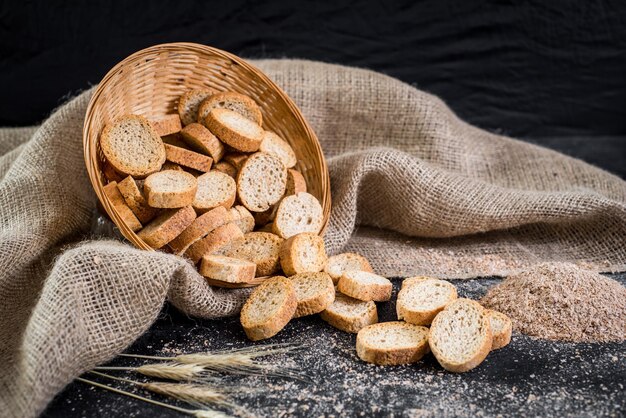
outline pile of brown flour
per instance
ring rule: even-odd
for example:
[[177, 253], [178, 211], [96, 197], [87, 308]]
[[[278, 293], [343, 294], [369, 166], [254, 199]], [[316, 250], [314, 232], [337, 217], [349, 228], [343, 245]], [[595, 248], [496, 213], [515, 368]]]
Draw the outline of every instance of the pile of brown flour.
[[626, 288], [616, 281], [594, 272], [582, 269], [572, 264], [562, 263], [544, 263], [518, 274], [512, 275], [498, 285], [491, 288], [482, 300], [484, 306], [507, 314], [513, 322], [514, 329], [528, 335], [546, 339], [579, 342], [605, 342], [626, 340]]

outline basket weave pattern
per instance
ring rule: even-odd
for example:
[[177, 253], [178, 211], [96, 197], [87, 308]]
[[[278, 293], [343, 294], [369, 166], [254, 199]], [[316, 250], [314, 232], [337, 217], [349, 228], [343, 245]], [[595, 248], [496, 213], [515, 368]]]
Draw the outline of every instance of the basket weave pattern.
[[154, 46], [137, 52], [116, 65], [103, 79], [95, 91], [87, 109], [83, 132], [85, 162], [90, 179], [98, 198], [106, 212], [127, 239], [139, 248], [150, 250], [149, 246], [128, 228], [104, 194], [103, 187], [107, 182], [101, 169], [105, 160], [99, 145], [99, 135], [106, 124], [125, 114], [139, 114], [151, 119], [177, 112], [177, 101], [181, 94], [190, 89], [207, 88], [216, 91], [233, 91], [248, 95], [258, 103], [263, 116], [263, 127], [276, 133], [283, 138], [294, 148], [298, 161], [296, 167], [303, 175], [307, 184], [308, 192], [318, 198], [322, 206], [324, 215], [324, 232], [330, 213], [330, 185], [328, 169], [317, 137], [295, 104], [284, 92], [259, 70], [232, 54], [203, 45], [187, 43], [174, 43]]

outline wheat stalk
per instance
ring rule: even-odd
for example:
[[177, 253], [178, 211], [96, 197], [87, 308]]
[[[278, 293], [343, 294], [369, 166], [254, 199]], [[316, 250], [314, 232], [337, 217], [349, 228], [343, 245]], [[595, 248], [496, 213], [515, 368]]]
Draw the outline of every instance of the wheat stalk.
[[173, 357], [167, 357], [129, 354], [119, 354], [122, 356], [146, 359], [171, 361], [182, 364], [194, 365], [201, 366], [204, 370], [216, 372], [249, 375], [258, 375], [260, 374], [281, 377], [289, 377], [303, 380], [307, 380], [306, 376], [301, 375], [297, 371], [286, 368], [279, 369], [274, 365], [268, 365], [255, 361], [255, 358], [278, 354], [282, 354], [294, 351], [303, 347], [302, 345], [286, 344], [271, 344], [269, 345], [236, 349], [203, 352], [184, 354]]
[[203, 366], [195, 364], [186, 364], [170, 362], [166, 363], [148, 364], [137, 367], [95, 367], [94, 370], [107, 371], [132, 371], [146, 376], [177, 381], [184, 381], [204, 383], [214, 381]]
[[230, 416], [219, 411], [206, 409], [202, 410], [194, 410], [183, 408], [154, 400], [126, 391], [102, 384], [86, 379], [78, 377], [76, 380], [87, 384], [135, 399], [148, 403], [173, 410], [185, 414], [200, 418], [227, 418]]

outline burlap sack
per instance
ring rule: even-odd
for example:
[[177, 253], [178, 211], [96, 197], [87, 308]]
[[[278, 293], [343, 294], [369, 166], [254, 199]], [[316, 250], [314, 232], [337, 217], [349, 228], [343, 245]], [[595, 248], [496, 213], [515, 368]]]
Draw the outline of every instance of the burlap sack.
[[[386, 76], [367, 71], [317, 63], [285, 60], [256, 62], [296, 101], [318, 134], [329, 162], [334, 206], [326, 239], [330, 253], [345, 249], [366, 254], [378, 272], [390, 276], [429, 274], [451, 278], [510, 273], [533, 263], [552, 260], [581, 262], [598, 271], [614, 271], [626, 268], [626, 184], [617, 177], [586, 164], [545, 149], [485, 132], [461, 122], [439, 99]], [[219, 317], [237, 313], [247, 293], [209, 288], [189, 263], [172, 255], [140, 251], [118, 241], [87, 240], [95, 201], [84, 167], [81, 138], [83, 118], [91, 91], [87, 91], [59, 109], [38, 128], [0, 129], [0, 354], [7, 364], [0, 376], [0, 410], [3, 416], [28, 417], [38, 415], [53, 396], [78, 374], [115, 356], [151, 325], [166, 298], [190, 316]]]

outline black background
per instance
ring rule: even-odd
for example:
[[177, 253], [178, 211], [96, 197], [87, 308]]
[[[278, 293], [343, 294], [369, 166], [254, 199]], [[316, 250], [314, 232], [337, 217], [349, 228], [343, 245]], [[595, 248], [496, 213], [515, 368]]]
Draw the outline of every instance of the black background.
[[328, 2], [304, 1], [144, 1], [55, 1], [0, 1], [0, 126], [34, 124], [42, 120], [69, 95], [98, 82], [113, 65], [136, 50], [158, 43], [177, 41], [199, 42], [227, 50], [244, 57], [296, 57], [370, 68], [398, 78], [444, 98], [459, 115], [480, 127], [522, 137], [584, 136], [589, 137], [623, 136], [626, 132], [626, 4], [621, 0], [534, 1], [380, 1], [362, 2], [339, 0]]

